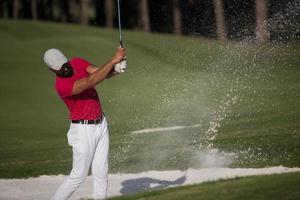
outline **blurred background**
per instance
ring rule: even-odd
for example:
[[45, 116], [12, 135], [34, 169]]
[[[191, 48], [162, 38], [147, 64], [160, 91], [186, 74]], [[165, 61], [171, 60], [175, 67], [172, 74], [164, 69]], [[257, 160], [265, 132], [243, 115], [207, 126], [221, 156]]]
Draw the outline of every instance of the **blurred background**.
[[[299, 26], [300, 21], [299, 16], [295, 12], [295, 7], [299, 6], [299, 1], [295, 0], [188, 0], [121, 0], [123, 26], [127, 29], [140, 30], [146, 32], [173, 33], [177, 35], [191, 35], [217, 39], [224, 42], [226, 39], [239, 40], [247, 40], [260, 42], [289, 40], [295, 38], [299, 38], [300, 31]], [[5, 18], [34, 20], [51, 21], [66, 23], [78, 23], [84, 25], [98, 26], [110, 28], [116, 27], [117, 23], [116, 1], [112, 0], [0, 0], [0, 17]], [[288, 19], [280, 16], [279, 12], [285, 12], [286, 15], [290, 15]]]

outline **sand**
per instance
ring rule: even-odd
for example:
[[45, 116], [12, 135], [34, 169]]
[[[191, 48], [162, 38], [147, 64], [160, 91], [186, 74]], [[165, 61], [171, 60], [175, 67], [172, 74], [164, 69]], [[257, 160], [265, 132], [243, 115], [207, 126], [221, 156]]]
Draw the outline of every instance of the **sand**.
[[[300, 168], [289, 168], [278, 166], [279, 167], [263, 168], [215, 168], [193, 169], [189, 169], [186, 171], [151, 171], [133, 174], [109, 174], [109, 182], [108, 197], [135, 193], [155, 188], [156, 189], [160, 189], [177, 186], [199, 183], [221, 179], [257, 175], [266, 175], [271, 174], [293, 172], [300, 171]], [[59, 175], [57, 176], [43, 176], [25, 179], [0, 179], [0, 199], [11, 200], [21, 199], [24, 200], [38, 200], [49, 199], [59, 185], [64, 179], [65, 175]], [[92, 177], [89, 175], [84, 183], [73, 195], [71, 199], [91, 198], [92, 190]]]

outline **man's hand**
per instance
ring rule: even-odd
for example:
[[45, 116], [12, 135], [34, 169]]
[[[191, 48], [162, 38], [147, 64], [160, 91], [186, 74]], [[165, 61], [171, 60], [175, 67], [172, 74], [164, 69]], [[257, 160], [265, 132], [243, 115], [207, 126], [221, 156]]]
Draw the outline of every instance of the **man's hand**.
[[127, 62], [128, 61], [124, 60], [119, 63], [115, 65], [114, 69], [118, 74], [119, 72], [119, 74], [124, 72], [127, 66]]
[[113, 65], [115, 65], [119, 63], [126, 58], [126, 52], [124, 48], [118, 48], [115, 53], [115, 54], [112, 59], [111, 61]]

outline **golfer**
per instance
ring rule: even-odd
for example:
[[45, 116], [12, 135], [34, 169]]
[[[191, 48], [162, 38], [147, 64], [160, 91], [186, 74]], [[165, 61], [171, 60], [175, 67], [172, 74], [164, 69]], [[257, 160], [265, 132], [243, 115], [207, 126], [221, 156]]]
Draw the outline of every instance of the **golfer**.
[[93, 175], [93, 199], [106, 199], [107, 185], [109, 140], [107, 124], [97, 92], [94, 87], [106, 79], [125, 71], [126, 66], [125, 51], [123, 48], [118, 48], [112, 58], [100, 68], [95, 67], [87, 61], [81, 58], [73, 58], [69, 60], [65, 57], [63, 53], [56, 49], [50, 49], [45, 52], [44, 56], [44, 60], [47, 65], [56, 75], [55, 89], [60, 97], [64, 102], [69, 110], [71, 123], [67, 136], [69, 145], [72, 146], [73, 156], [73, 166], [70, 174], [59, 187], [51, 199], [54, 200], [62, 200], [69, 199], [74, 191], [83, 183], [88, 174], [90, 167]]

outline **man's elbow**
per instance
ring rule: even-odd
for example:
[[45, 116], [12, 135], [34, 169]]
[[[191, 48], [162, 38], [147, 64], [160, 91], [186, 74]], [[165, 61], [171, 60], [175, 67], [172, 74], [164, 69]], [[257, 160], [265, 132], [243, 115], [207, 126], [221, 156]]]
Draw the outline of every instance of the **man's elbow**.
[[72, 95], [77, 95], [88, 89], [92, 88], [95, 85], [93, 80], [89, 79], [86, 79], [77, 83], [75, 83], [75, 84], [72, 91]]

